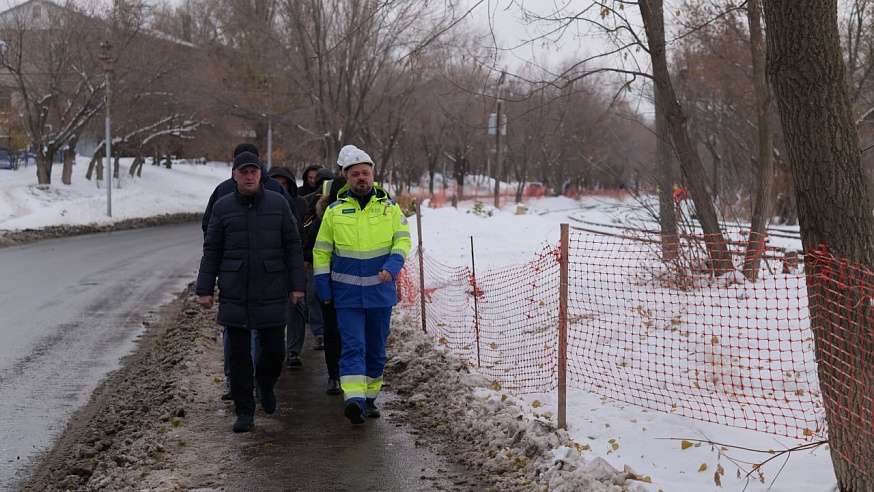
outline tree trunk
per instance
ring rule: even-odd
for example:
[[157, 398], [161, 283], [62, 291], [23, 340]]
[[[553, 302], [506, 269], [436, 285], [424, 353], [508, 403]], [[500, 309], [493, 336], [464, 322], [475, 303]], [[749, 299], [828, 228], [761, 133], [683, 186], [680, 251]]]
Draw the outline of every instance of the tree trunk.
[[657, 96], [655, 107], [655, 122], [657, 138], [657, 147], [656, 170], [659, 189], [658, 193], [659, 203], [659, 220], [661, 232], [662, 252], [662, 262], [673, 263], [678, 257], [679, 240], [677, 228], [676, 207], [673, 194], [673, 185], [675, 181], [674, 163], [672, 157], [670, 138], [663, 110]]
[[87, 180], [91, 180], [93, 173], [98, 172], [96, 181], [100, 181], [101, 177], [100, 170], [101, 169], [99, 165], [103, 157], [103, 154], [105, 147], [101, 145], [96, 149], [89, 162], [89, 165], [85, 176]]
[[712, 159], [712, 163], [713, 171], [711, 195], [719, 202], [720, 193], [722, 186], [722, 170], [723, 172], [722, 155], [720, 152], [720, 141], [715, 134], [711, 133], [701, 140], [703, 144], [709, 152]]
[[466, 158], [460, 149], [456, 148], [453, 171], [453, 176], [457, 185], [457, 195], [461, 201], [464, 199], [464, 178], [466, 174], [467, 163]]
[[[763, 4], [769, 33], [768, 48], [769, 74], [780, 116], [796, 193], [802, 244], [806, 253], [826, 249], [829, 254], [860, 264], [870, 271], [874, 265], [874, 222], [867, 192], [857, 131], [853, 119], [838, 30], [837, 0], [768, 0]], [[825, 261], [809, 261], [806, 265], [810, 320], [815, 342], [817, 366], [829, 434], [830, 449], [839, 488], [843, 492], [871, 492], [874, 488], [874, 430], [871, 425], [874, 415], [874, 367], [872, 363], [872, 318], [870, 296], [871, 274], [867, 274], [867, 283], [858, 288], [860, 276]]]
[[55, 148], [47, 148], [44, 146], [39, 146], [35, 155], [37, 179], [38, 185], [42, 187], [49, 187], [51, 184], [51, 179], [53, 159]]
[[71, 185], [72, 175], [72, 170], [76, 157], [76, 153], [75, 149], [77, 141], [75, 137], [70, 139], [67, 146], [64, 148], [63, 155], [62, 184], [67, 185]]
[[653, 80], [659, 102], [664, 109], [667, 125], [673, 141], [682, 170], [688, 181], [698, 220], [702, 228], [710, 260], [710, 268], [714, 274], [721, 275], [731, 271], [733, 267], [725, 239], [723, 236], [711, 198], [706, 176], [699, 157], [688, 133], [687, 119], [678, 101], [671, 81], [667, 63], [662, 0], [642, 0], [638, 3], [646, 33], [650, 57], [652, 62]]
[[772, 156], [772, 135], [769, 121], [770, 111], [770, 97], [767, 84], [764, 47], [765, 41], [761, 25], [761, 11], [760, 0], [748, 0], [747, 3], [753, 73], [756, 98], [758, 134], [758, 158], [756, 195], [747, 247], [745, 254], [743, 272], [748, 280], [753, 281], [757, 279], [765, 247], [766, 229], [771, 218], [774, 175], [774, 166]]
[[[437, 145], [432, 147], [427, 144], [423, 145], [425, 152], [429, 179], [429, 183], [428, 187], [430, 196], [434, 197], [434, 179], [436, 172], [436, 166], [441, 156], [442, 152]], [[447, 179], [444, 175], [443, 180]]]
[[133, 161], [130, 167], [129, 172], [130, 177], [140, 177], [144, 161], [142, 154], [138, 152]]

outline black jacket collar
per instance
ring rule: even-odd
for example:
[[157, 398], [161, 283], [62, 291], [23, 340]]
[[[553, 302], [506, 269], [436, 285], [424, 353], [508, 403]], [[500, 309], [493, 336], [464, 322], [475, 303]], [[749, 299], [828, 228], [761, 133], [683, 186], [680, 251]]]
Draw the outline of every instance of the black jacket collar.
[[254, 194], [250, 195], [246, 195], [240, 192], [238, 188], [235, 188], [235, 197], [238, 202], [249, 206], [256, 205], [262, 201], [265, 194], [264, 187], [262, 183]]

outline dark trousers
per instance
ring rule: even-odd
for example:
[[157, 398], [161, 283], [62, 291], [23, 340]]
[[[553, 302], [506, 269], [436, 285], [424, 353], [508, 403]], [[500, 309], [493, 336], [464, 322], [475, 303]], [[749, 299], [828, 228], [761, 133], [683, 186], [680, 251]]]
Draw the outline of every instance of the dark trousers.
[[341, 351], [341, 339], [338, 325], [336, 309], [334, 307], [333, 303], [325, 304], [320, 302], [319, 306], [322, 315], [324, 344], [324, 350], [325, 360], [328, 372], [330, 378], [339, 379], [339, 362]]
[[284, 327], [259, 329], [261, 353], [257, 362], [257, 367], [253, 367], [253, 362], [251, 354], [251, 333], [248, 329], [228, 327], [228, 333], [230, 349], [229, 364], [230, 368], [231, 394], [235, 403], [236, 415], [254, 415], [255, 407], [253, 373], [261, 389], [272, 389], [281, 372], [285, 356], [284, 337]]
[[304, 300], [302, 299], [296, 303], [292, 303], [289, 299], [287, 309], [288, 321], [286, 327], [286, 353], [294, 352], [300, 354], [305, 341], [306, 329], [306, 324]]

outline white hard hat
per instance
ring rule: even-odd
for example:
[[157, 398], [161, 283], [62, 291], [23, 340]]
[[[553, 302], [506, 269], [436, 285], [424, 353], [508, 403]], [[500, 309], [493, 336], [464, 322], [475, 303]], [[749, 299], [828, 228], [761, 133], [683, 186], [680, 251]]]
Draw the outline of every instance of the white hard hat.
[[338, 156], [337, 163], [342, 169], [344, 160], [348, 153], [354, 150], [360, 150], [354, 145], [344, 145], [340, 150]]
[[374, 167], [374, 163], [368, 154], [357, 147], [350, 150], [344, 155], [342, 155], [339, 161], [341, 167], [344, 172], [354, 165], [364, 163], [368, 164], [372, 167]]

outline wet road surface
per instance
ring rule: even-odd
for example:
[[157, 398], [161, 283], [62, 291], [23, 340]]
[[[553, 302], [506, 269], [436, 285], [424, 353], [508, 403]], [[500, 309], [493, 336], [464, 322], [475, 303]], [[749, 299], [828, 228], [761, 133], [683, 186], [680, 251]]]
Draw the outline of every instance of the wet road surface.
[[6, 490], [24, 475], [40, 452], [48, 448], [63, 430], [72, 413], [86, 403], [100, 380], [118, 366], [120, 358], [128, 354], [157, 307], [173, 298], [196, 274], [202, 243], [202, 232], [196, 223], [47, 240], [18, 247], [0, 248], [0, 412], [5, 422], [0, 428], [0, 490]]
[[[308, 331], [303, 353], [303, 367], [297, 370], [285, 367], [276, 388], [278, 408], [275, 414], [267, 416], [258, 408], [253, 433], [233, 436], [248, 440], [241, 448], [239, 460], [251, 464], [251, 470], [239, 476], [229, 477], [222, 489], [229, 492], [243, 491], [382, 492], [457, 491], [487, 490], [468, 471], [425, 447], [416, 444], [415, 432], [404, 421], [405, 414], [381, 406], [382, 418], [366, 420], [365, 424], [354, 426], [343, 415], [343, 397], [326, 395], [328, 377], [323, 352], [311, 350], [312, 336]], [[231, 427], [234, 404], [228, 401], [228, 416], [223, 424]], [[385, 390], [376, 403], [384, 402], [393, 396]]]

